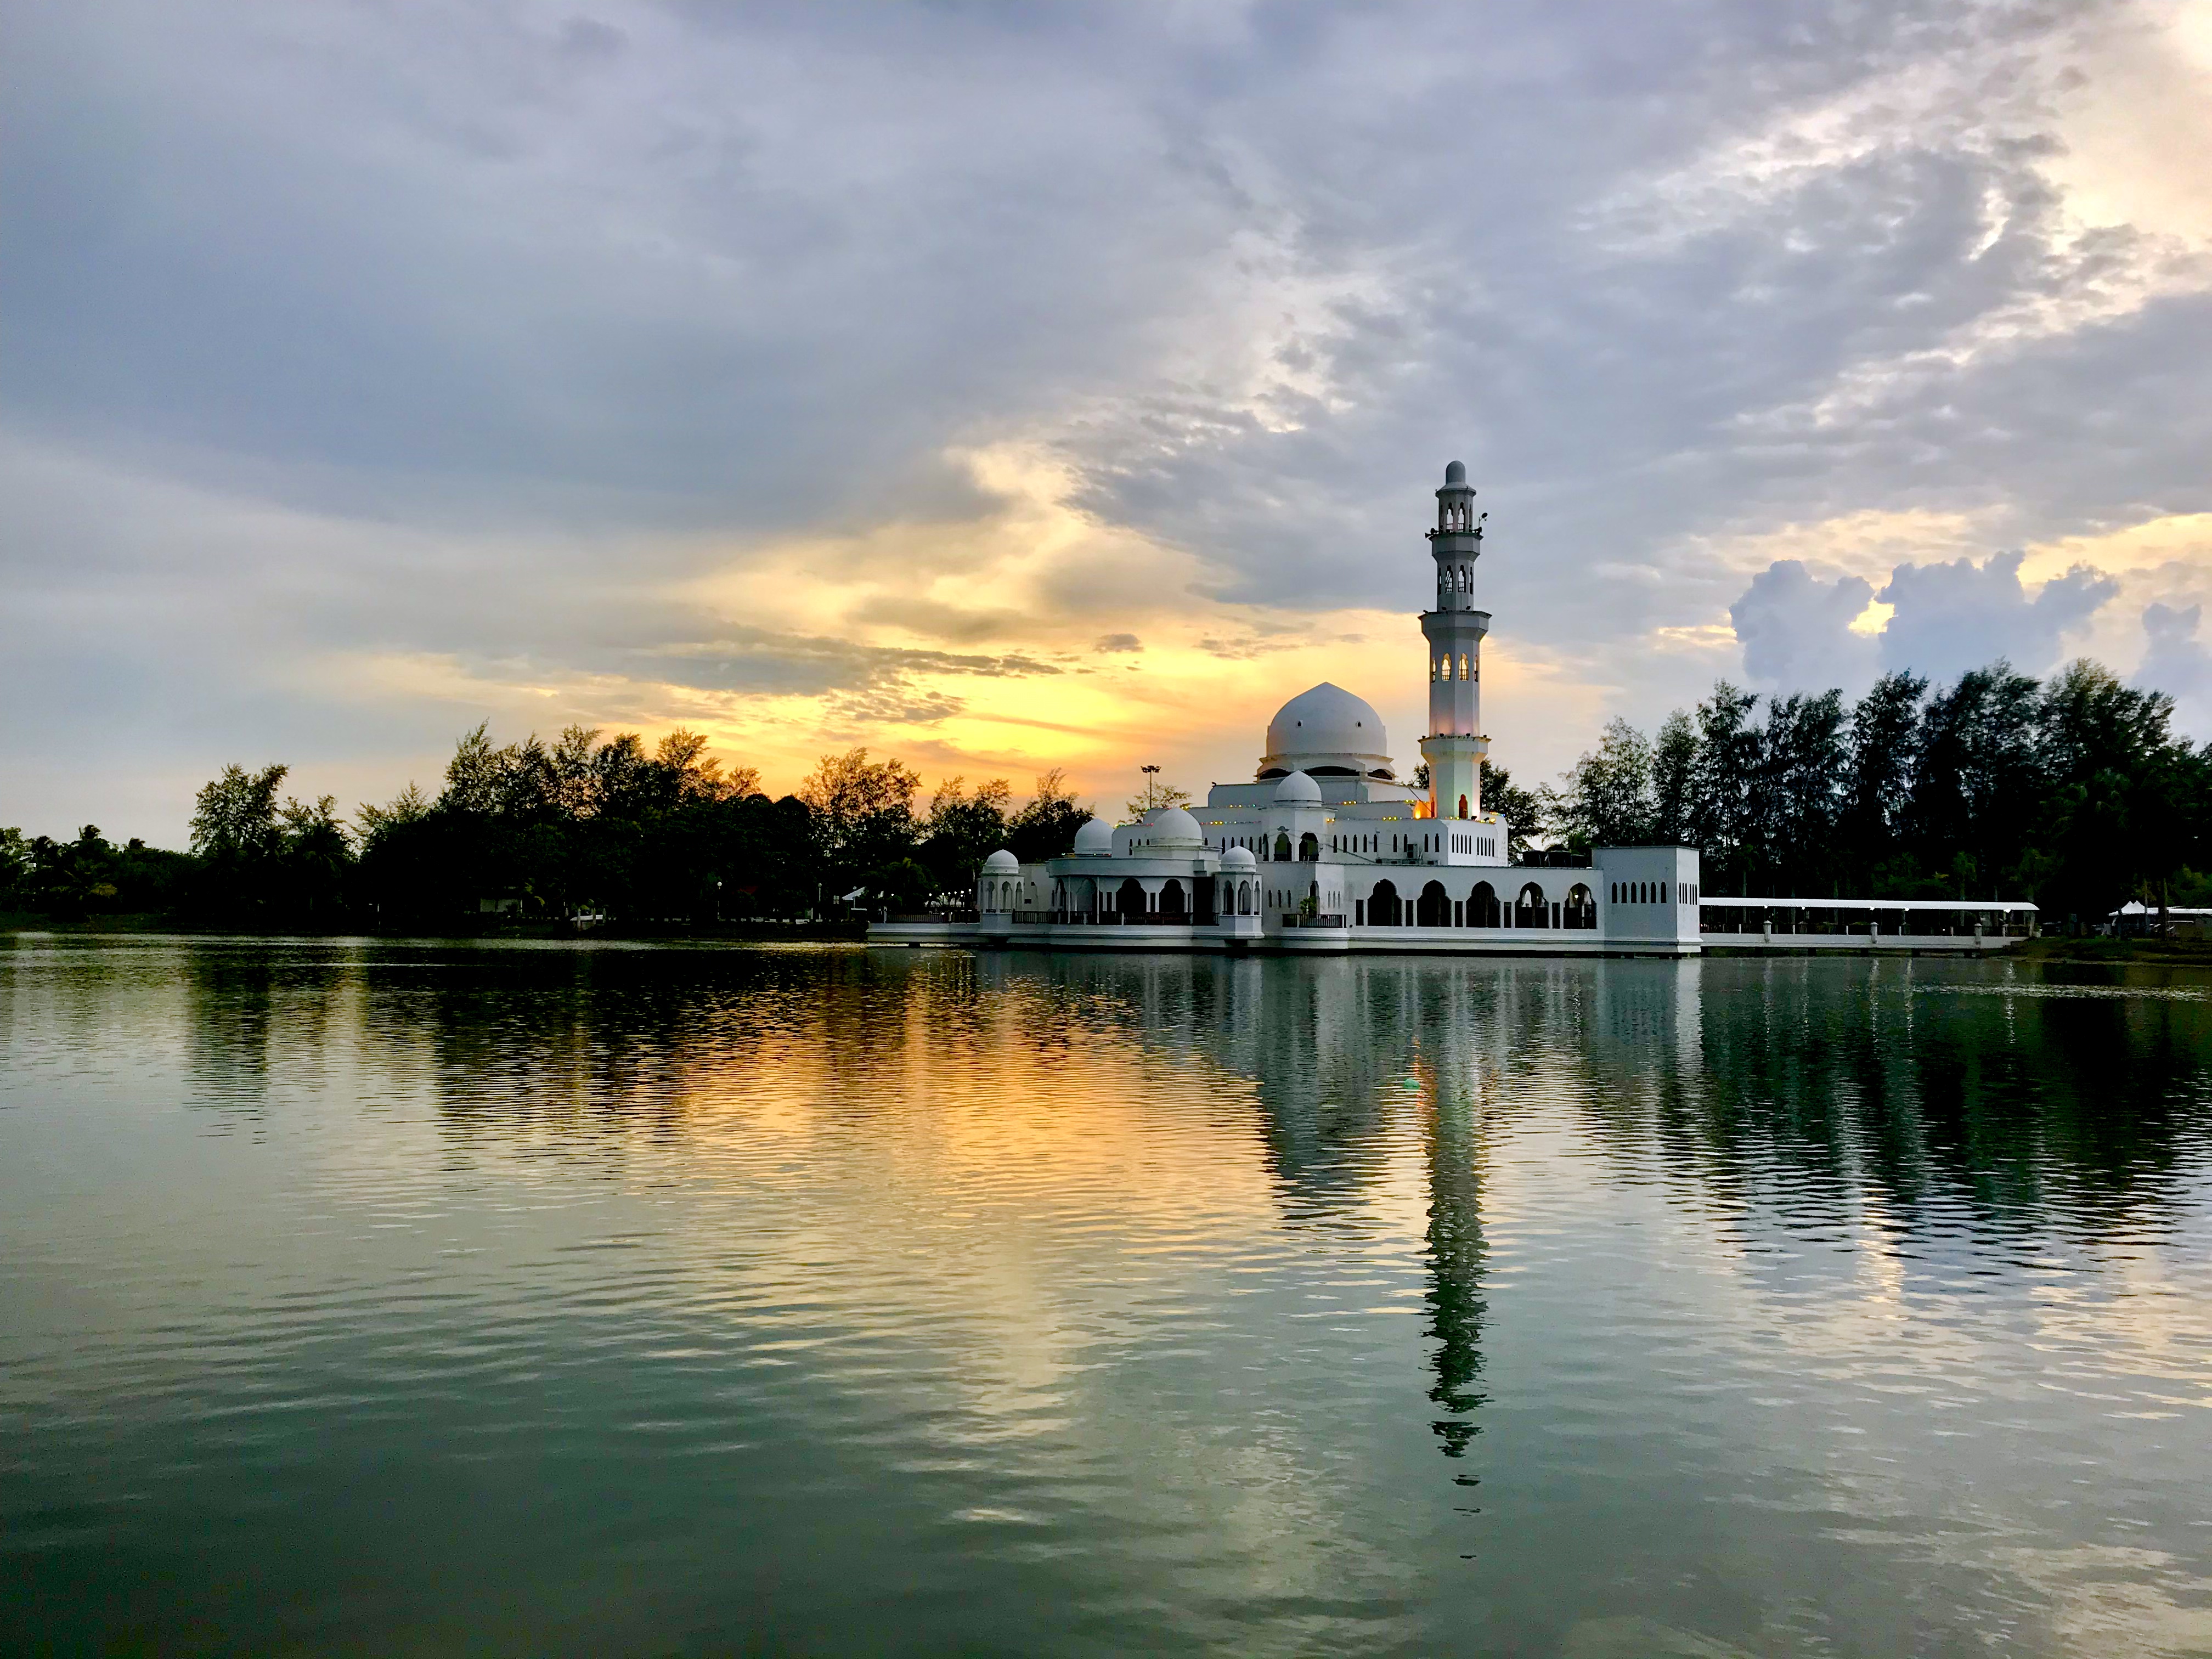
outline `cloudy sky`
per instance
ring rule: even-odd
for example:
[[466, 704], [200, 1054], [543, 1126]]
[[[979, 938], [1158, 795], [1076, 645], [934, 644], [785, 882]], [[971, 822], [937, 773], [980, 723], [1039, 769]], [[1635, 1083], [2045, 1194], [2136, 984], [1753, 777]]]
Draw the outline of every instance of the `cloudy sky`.
[[2002, 653], [2035, 672], [2085, 652], [2173, 692], [2198, 737], [2212, 722], [2212, 4], [226, 4], [16, 2], [0, 12], [0, 692], [7, 710], [0, 823], [179, 840], [195, 787], [226, 762], [289, 761], [300, 792], [370, 800], [435, 775], [459, 732], [692, 725], [783, 789], [823, 750], [861, 743], [939, 775], [1030, 776], [1055, 763], [1109, 803], [1152, 760], [1188, 787], [1249, 774], [1273, 707], [1322, 678], [1375, 701], [1408, 763], [1423, 721], [1424, 529], [1445, 461], [1464, 459], [1488, 511], [1486, 725], [1516, 775], [1555, 775], [1615, 712], [1648, 724], [1725, 675], [1766, 689], [1863, 684], [1891, 665], [1943, 676]]

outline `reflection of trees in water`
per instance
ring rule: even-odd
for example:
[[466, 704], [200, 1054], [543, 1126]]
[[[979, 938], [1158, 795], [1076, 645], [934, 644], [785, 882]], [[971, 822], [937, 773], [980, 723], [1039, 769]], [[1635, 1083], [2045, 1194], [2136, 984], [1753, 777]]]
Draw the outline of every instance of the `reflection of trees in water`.
[[529, 1139], [548, 1152], [612, 1158], [639, 1135], [656, 1142], [682, 1136], [700, 1107], [743, 1097], [749, 1088], [787, 1079], [796, 1055], [849, 1120], [896, 1109], [900, 1095], [891, 1071], [902, 1052], [919, 1046], [941, 1051], [975, 1043], [986, 1020], [975, 994], [973, 959], [934, 952], [925, 964], [853, 951], [471, 950], [383, 963], [371, 981], [370, 1020], [387, 1049], [423, 1047], [446, 1125], [459, 1146], [486, 1134]]
[[181, 954], [189, 1015], [186, 1023], [186, 1073], [197, 1103], [234, 1109], [265, 1106], [279, 1052], [295, 1050], [302, 1065], [322, 1063], [337, 995], [346, 969], [343, 960], [325, 947], [210, 942], [188, 945]]
[[1841, 1222], [1857, 1194], [1870, 1194], [1905, 1235], [1965, 1219], [1996, 1233], [2055, 1225], [2088, 1239], [2123, 1233], [2163, 1209], [2177, 1193], [2187, 1150], [2211, 1125], [2212, 1008], [2202, 1002], [2145, 998], [2008, 997], [1989, 993], [1998, 980], [1947, 964], [1718, 961], [1705, 964], [1704, 1075], [1694, 1120], [1679, 1126], [1683, 1154], [1709, 1187], [1747, 1200], [1755, 1190], [1787, 1224]]

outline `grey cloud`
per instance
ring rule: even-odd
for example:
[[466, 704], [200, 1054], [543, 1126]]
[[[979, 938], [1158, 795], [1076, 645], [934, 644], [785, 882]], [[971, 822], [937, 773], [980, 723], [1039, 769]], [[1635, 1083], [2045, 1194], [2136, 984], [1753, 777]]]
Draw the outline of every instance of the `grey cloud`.
[[[2024, 555], [2013, 551], [1984, 560], [1897, 565], [1878, 595], [1863, 579], [1847, 575], [1823, 582], [1799, 560], [1777, 561], [1756, 576], [1729, 611], [1749, 675], [1760, 686], [1780, 690], [1842, 688], [1856, 695], [1880, 672], [1910, 671], [1941, 683], [2002, 657], [2024, 672], [2042, 675], [2057, 665], [2066, 634], [2082, 627], [2120, 590], [2116, 580], [2080, 566], [2046, 583], [2031, 599], [2019, 578]], [[1854, 634], [1848, 625], [1875, 597], [1895, 608], [1879, 634], [1870, 638]], [[2172, 612], [2158, 605], [2160, 627], [2172, 633]]]
[[916, 634], [959, 644], [974, 643], [987, 640], [1022, 636], [1031, 626], [1030, 619], [1018, 612], [1002, 610], [970, 610], [918, 598], [882, 595], [872, 599], [847, 613], [856, 623], [898, 626]]
[[1103, 635], [1096, 641], [1093, 649], [1100, 653], [1128, 653], [1140, 651], [1142, 647], [1141, 640], [1134, 634], [1123, 632]]
[[2041, 675], [2057, 665], [2063, 635], [2087, 623], [2095, 611], [2118, 592], [2118, 581], [2079, 566], [2046, 583], [2031, 601], [2018, 578], [2024, 554], [2013, 552], [1992, 556], [1978, 566], [1969, 560], [1897, 568], [1880, 597], [1897, 609], [1881, 635], [1882, 664], [1889, 670], [1910, 670], [1942, 681], [2002, 656], [2024, 672]]
[[662, 647], [636, 654], [632, 665], [642, 676], [702, 689], [810, 696], [860, 686], [874, 691], [902, 685], [916, 674], [948, 674], [994, 678], [1059, 675], [1063, 669], [1019, 653], [997, 656], [954, 653], [925, 649], [870, 646], [848, 641], [753, 629], [732, 629], [714, 639]]
[[[1197, 641], [1198, 648], [1212, 655], [1229, 660], [1250, 660], [1266, 655], [1297, 648], [1310, 642], [1303, 638], [1283, 639], [1268, 637], [1262, 630], [1255, 629], [1250, 634], [1236, 639], [1206, 635]], [[1345, 636], [1345, 643], [1360, 643], [1357, 636]]]
[[2212, 649], [2197, 636], [2203, 606], [2195, 604], [2184, 608], [2155, 602], [2146, 608], [2141, 618], [2148, 644], [2134, 683], [2141, 688], [2165, 692], [2175, 699], [2178, 726], [2198, 739], [2212, 741]]
[[1850, 624], [1873, 600], [1873, 586], [1862, 578], [1847, 575], [1823, 583], [1800, 560], [1777, 561], [1758, 576], [1729, 611], [1736, 636], [1742, 645], [1747, 673], [1755, 685], [1778, 690], [1822, 689], [1838, 685], [1856, 695], [1875, 678], [1876, 650], [1872, 638], [1851, 632]]
[[872, 728], [889, 722], [925, 726], [939, 723], [963, 711], [963, 701], [941, 690], [917, 691], [907, 688], [892, 686], [837, 694], [830, 700], [830, 723], [833, 731], [842, 726], [848, 735], [865, 737]]

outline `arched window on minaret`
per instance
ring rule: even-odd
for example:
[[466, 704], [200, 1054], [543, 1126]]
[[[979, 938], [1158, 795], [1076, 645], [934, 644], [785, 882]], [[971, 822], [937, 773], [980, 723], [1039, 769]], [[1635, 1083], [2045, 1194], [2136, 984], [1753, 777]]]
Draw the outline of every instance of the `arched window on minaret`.
[[1459, 658], [1459, 667], [1458, 678], [1463, 682], [1469, 678], [1469, 657], [1465, 653], [1462, 653]]

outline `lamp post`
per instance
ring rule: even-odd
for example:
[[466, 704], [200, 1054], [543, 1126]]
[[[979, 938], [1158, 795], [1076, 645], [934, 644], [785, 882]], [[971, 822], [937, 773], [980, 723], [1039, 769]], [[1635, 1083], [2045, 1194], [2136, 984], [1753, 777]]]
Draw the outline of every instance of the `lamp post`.
[[1150, 811], [1157, 805], [1156, 788], [1156, 777], [1162, 769], [1158, 765], [1147, 764], [1141, 767], [1141, 771], [1147, 776], [1146, 794], [1146, 811]]

